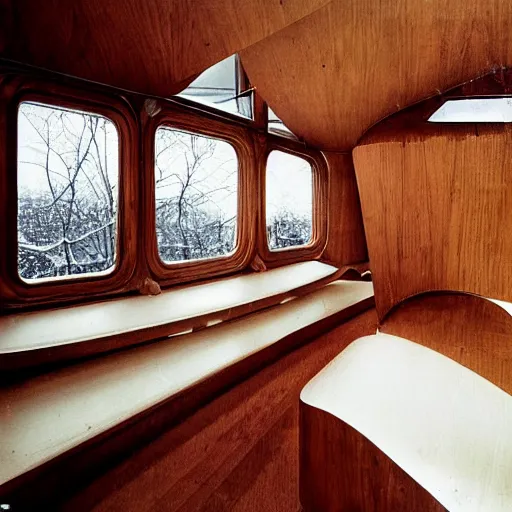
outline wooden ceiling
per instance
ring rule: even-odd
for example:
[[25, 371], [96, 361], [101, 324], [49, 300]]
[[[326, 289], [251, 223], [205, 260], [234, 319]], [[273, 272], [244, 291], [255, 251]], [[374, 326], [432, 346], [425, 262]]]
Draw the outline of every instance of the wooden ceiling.
[[353, 148], [364, 131], [385, 116], [413, 103], [483, 74], [494, 67], [512, 64], [512, 2], [500, 0], [335, 0], [305, 18], [241, 52], [242, 61], [252, 82], [274, 111], [292, 131], [313, 145], [324, 149], [347, 150]]
[[385, 116], [424, 98], [485, 73], [497, 66], [512, 64], [510, 28], [512, 24], [512, 2], [501, 0], [303, 0], [148, 0], [144, 2], [136, 0], [0, 0], [0, 56], [53, 70], [147, 94], [168, 96], [182, 89], [200, 72], [233, 53], [239, 52], [252, 82], [287, 126], [310, 144], [319, 148], [342, 151], [352, 149], [366, 129]]
[[143, 93], [166, 96], [179, 92], [198, 74], [217, 62], [266, 37], [327, 4], [329, 0], [72, 0], [0, 0], [0, 56], [55, 71]]

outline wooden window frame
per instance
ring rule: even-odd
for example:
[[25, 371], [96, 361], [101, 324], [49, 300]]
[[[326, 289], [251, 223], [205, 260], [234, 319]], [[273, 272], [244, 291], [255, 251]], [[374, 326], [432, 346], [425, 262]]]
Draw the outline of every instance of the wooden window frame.
[[[267, 133], [265, 149], [262, 153], [259, 167], [260, 197], [259, 211], [261, 212], [258, 231], [258, 252], [265, 264], [270, 268], [302, 261], [320, 258], [327, 242], [327, 204], [328, 176], [327, 165], [321, 153], [304, 148], [302, 144], [296, 141]], [[311, 165], [313, 182], [312, 221], [312, 235], [308, 245], [271, 250], [268, 244], [266, 220], [266, 180], [267, 164], [270, 153], [276, 150], [304, 159]]]
[[[144, 114], [148, 117], [143, 121], [144, 185], [145, 190], [143, 203], [144, 213], [145, 239], [144, 244], [146, 251], [148, 268], [153, 278], [162, 286], [166, 286], [219, 276], [240, 271], [246, 267], [253, 257], [255, 246], [255, 235], [257, 202], [255, 198], [257, 193], [257, 182], [254, 170], [255, 158], [251, 135], [247, 129], [231, 122], [221, 120], [216, 116], [205, 114], [199, 117], [193, 111], [187, 110], [177, 104], [162, 104], [155, 115]], [[233, 252], [228, 255], [214, 258], [168, 263], [163, 262], [159, 255], [156, 232], [156, 220], [154, 160], [156, 130], [161, 127], [183, 131], [227, 142], [235, 149], [238, 160], [237, 223], [236, 245]]]
[[[138, 152], [136, 119], [127, 103], [117, 96], [97, 92], [92, 87], [67, 86], [50, 80], [33, 78], [27, 75], [8, 73], [0, 75], [0, 197], [0, 246], [7, 248], [6, 253], [0, 260], [0, 298], [3, 307], [16, 307], [45, 303], [73, 301], [128, 290], [128, 284], [134, 273], [136, 264], [137, 227], [138, 209], [137, 176]], [[18, 117], [19, 105], [24, 102], [39, 102], [45, 105], [73, 109], [103, 116], [113, 122], [118, 132], [119, 152], [118, 198], [116, 240], [116, 265], [110, 273], [101, 275], [88, 274], [30, 282], [23, 280], [18, 273], [18, 230], [17, 213], [18, 191], [18, 164], [17, 159]]]

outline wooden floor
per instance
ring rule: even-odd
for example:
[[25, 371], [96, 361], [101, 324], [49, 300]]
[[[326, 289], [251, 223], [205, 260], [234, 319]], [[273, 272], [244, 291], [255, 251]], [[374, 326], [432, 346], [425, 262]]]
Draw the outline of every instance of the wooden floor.
[[297, 512], [300, 508], [298, 496], [298, 402], [300, 390], [313, 376], [352, 341], [360, 336], [375, 333], [377, 325], [375, 310], [371, 310], [338, 327], [334, 330], [291, 353], [219, 397], [146, 447], [133, 454], [129, 459], [96, 480], [64, 506], [65, 511], [138, 511], [221, 512], [225, 511], [246, 512]]

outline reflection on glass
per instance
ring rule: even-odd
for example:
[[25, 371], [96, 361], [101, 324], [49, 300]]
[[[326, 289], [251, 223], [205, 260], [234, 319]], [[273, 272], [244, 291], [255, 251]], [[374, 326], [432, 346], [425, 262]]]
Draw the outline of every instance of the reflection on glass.
[[268, 131], [275, 134], [280, 135], [290, 136], [296, 139], [296, 136], [286, 126], [277, 116], [269, 106], [268, 108]]

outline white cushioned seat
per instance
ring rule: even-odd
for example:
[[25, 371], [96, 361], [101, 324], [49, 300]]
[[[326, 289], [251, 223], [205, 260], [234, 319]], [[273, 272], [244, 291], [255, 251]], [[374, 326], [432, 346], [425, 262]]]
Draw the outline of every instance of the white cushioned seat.
[[354, 342], [306, 385], [301, 394], [301, 400], [305, 403], [334, 415], [364, 435], [451, 512], [487, 511], [491, 512], [512, 511], [512, 396], [475, 373], [443, 355], [405, 339], [385, 334], [362, 337]]

